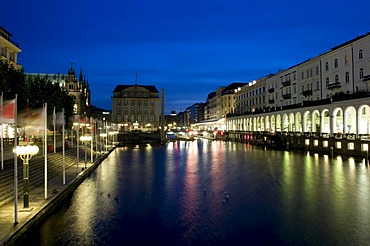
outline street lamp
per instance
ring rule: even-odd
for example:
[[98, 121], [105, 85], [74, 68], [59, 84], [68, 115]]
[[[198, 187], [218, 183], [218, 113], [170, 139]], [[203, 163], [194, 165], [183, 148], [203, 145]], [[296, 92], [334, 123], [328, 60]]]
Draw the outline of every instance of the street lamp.
[[[81, 136], [80, 139], [80, 141], [85, 142], [91, 141], [92, 139], [92, 137], [90, 136]], [[85, 147], [85, 168], [86, 170], [87, 158], [87, 152]]]
[[31, 209], [29, 207], [29, 195], [28, 191], [29, 183], [29, 161], [33, 156], [37, 154], [39, 150], [38, 146], [34, 146], [28, 145], [26, 146], [18, 146], [14, 148], [13, 147], [13, 152], [19, 157], [23, 160], [23, 176], [24, 190], [23, 195], [24, 201], [24, 205], [23, 209], [27, 210]]

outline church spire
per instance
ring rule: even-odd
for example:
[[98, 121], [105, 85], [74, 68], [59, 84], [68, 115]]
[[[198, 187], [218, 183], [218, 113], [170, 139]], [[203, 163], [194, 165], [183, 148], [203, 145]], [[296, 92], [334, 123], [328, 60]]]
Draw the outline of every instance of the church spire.
[[82, 72], [82, 68], [80, 68], [79, 79], [80, 83], [81, 82], [85, 79], [82, 78], [84, 77]]

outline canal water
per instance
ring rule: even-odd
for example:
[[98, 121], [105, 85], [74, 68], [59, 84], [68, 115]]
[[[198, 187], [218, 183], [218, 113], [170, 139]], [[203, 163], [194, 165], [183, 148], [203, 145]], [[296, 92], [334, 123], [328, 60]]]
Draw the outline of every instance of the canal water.
[[363, 163], [341, 158], [280, 151], [265, 150], [240, 143], [216, 141], [197, 140], [192, 142], [181, 141], [155, 146], [150, 145], [142, 146], [118, 148], [107, 158], [87, 180], [82, 183], [66, 203], [23, 243], [36, 242], [40, 245], [370, 245], [370, 177], [368, 167]]

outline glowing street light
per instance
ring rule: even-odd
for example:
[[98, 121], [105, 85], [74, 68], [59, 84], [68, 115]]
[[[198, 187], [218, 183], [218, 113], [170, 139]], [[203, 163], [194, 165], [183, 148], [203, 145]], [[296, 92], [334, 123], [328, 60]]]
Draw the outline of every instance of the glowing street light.
[[24, 201], [24, 205], [23, 209], [28, 210], [30, 209], [29, 204], [29, 195], [28, 191], [29, 185], [29, 160], [35, 155], [39, 152], [39, 150], [38, 146], [34, 146], [28, 145], [26, 146], [18, 146], [14, 148], [13, 147], [13, 152], [19, 157], [23, 160], [23, 176], [24, 190], [23, 195]]

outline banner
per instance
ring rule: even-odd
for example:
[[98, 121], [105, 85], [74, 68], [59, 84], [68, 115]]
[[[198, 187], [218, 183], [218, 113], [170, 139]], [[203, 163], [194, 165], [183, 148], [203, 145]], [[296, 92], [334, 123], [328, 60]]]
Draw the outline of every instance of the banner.
[[9, 101], [7, 101], [3, 103], [3, 107], [0, 110], [0, 123], [5, 123], [9, 124], [11, 123], [15, 123], [15, 117], [16, 113], [15, 104], [15, 99]]

